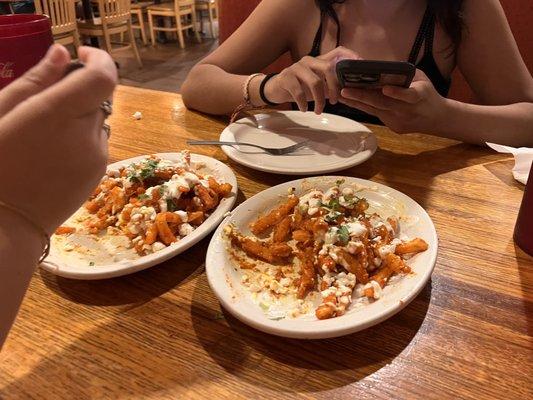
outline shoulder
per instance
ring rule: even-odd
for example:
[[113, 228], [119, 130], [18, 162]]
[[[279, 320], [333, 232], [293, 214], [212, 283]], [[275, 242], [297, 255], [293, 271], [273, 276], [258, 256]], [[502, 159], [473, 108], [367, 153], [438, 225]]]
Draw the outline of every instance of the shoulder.
[[503, 8], [499, 0], [464, 0], [462, 8], [462, 14], [465, 28], [467, 32], [478, 25], [485, 26], [497, 21], [505, 23], [507, 22]]
[[298, 18], [294, 22], [317, 13], [319, 9], [316, 0], [262, 0], [255, 11], [258, 11], [268, 13], [271, 15], [275, 14], [278, 17], [282, 17], [283, 19], [294, 18]]

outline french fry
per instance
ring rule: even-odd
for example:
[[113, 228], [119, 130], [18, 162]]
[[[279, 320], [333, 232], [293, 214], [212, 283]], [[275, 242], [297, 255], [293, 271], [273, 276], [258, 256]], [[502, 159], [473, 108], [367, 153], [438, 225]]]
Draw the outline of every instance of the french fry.
[[279, 206], [266, 215], [261, 217], [251, 224], [250, 227], [251, 231], [256, 235], [260, 235], [269, 229], [283, 220], [286, 216], [290, 214], [299, 201], [298, 197], [294, 196], [291, 196], [286, 203], [284, 203]]
[[341, 250], [341, 256], [344, 260], [346, 264], [344, 265], [347, 270], [355, 275], [358, 282], [363, 283], [363, 284], [368, 282], [368, 273], [361, 263], [353, 256], [345, 250]]
[[64, 235], [71, 234], [76, 232], [76, 228], [75, 227], [61, 226], [57, 228], [55, 232], [56, 235]]
[[422, 238], [416, 238], [411, 241], [399, 244], [396, 247], [395, 253], [399, 255], [413, 253], [417, 253], [422, 252], [428, 249], [428, 245]]
[[301, 230], [296, 230], [292, 232], [292, 237], [295, 241], [300, 242], [305, 242], [311, 240], [313, 237], [311, 233], [309, 231], [303, 230], [299, 229]]
[[389, 278], [396, 273], [400, 272], [405, 266], [405, 264], [401, 258], [397, 255], [391, 253], [387, 254], [382, 262], [382, 266], [380, 270], [369, 279], [374, 280], [383, 288], [386, 284]]
[[305, 298], [310, 291], [315, 288], [316, 284], [316, 277], [314, 265], [314, 256], [313, 252], [311, 248], [308, 248], [304, 251], [297, 252], [297, 256], [300, 261], [301, 269], [301, 273], [300, 282], [297, 293], [297, 297], [301, 299]]
[[336, 311], [336, 307], [333, 305], [337, 302], [336, 295], [332, 294], [323, 299], [323, 302], [315, 311], [316, 318], [321, 320], [335, 317]]
[[278, 243], [285, 242], [290, 239], [291, 221], [292, 223], [291, 218], [287, 215], [280, 223], [275, 226], [273, 236], [273, 242]]

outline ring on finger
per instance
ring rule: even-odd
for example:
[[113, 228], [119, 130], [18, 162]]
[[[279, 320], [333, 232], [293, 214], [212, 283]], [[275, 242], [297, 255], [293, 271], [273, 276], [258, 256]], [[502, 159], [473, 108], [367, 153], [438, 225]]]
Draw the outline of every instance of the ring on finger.
[[108, 139], [110, 138], [111, 132], [111, 128], [109, 124], [105, 123], [104, 123], [102, 127], [102, 128], [106, 134]]
[[103, 112], [105, 116], [106, 120], [113, 112], [113, 107], [111, 101], [107, 100], [105, 100], [100, 104], [100, 108]]

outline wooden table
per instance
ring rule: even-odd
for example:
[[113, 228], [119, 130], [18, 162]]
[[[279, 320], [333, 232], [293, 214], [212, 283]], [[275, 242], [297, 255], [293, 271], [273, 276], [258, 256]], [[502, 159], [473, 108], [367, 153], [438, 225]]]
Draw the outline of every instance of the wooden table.
[[[439, 257], [433, 277], [421, 294], [400, 313], [377, 326], [346, 337], [317, 341], [288, 340], [264, 334], [244, 325], [224, 312], [208, 286], [204, 270], [204, 260], [209, 238], [171, 261], [134, 275], [98, 282], [75, 281], [36, 271], [16, 323], [0, 357], [0, 399], [268, 399], [317, 398], [326, 399], [371, 398], [394, 399], [525, 399], [532, 394], [532, 308], [533, 260], [513, 245], [512, 232], [523, 190], [511, 175], [513, 160], [485, 149], [424, 135], [399, 136], [382, 127], [372, 126], [381, 147], [370, 161], [343, 173], [380, 182], [402, 191], [423, 205], [435, 223], [440, 239]], [[185, 148], [186, 139], [216, 139], [225, 122], [185, 110], [178, 95], [121, 86], [117, 91], [110, 143], [110, 161], [158, 151], [175, 151]], [[219, 148], [207, 147], [194, 150], [227, 162], [238, 175], [241, 201], [266, 188], [293, 178], [253, 171], [229, 161]], [[131, 116], [136, 111], [142, 111], [144, 119], [136, 121]]]

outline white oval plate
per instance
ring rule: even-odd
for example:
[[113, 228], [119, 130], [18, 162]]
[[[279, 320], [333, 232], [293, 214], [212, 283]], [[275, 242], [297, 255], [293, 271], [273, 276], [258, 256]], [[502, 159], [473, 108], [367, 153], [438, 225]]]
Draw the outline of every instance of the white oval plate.
[[306, 175], [330, 173], [352, 167], [362, 163], [370, 158], [377, 149], [377, 140], [373, 133], [364, 125], [346, 118], [330, 114], [317, 115], [312, 112], [286, 111], [275, 111], [241, 119], [225, 128], [220, 137], [220, 141], [235, 141], [251, 143], [266, 147], [280, 148], [304, 141], [309, 140], [309, 145], [305, 148], [284, 156], [276, 156], [268, 154], [259, 149], [243, 146], [222, 146], [222, 150], [234, 161], [251, 168], [262, 171], [290, 175]]
[[[202, 164], [206, 167], [199, 168], [200, 171], [204, 170], [218, 179], [232, 185], [232, 195], [222, 200], [216, 210], [198, 227], [191, 233], [175, 244], [159, 251], [133, 260], [124, 260], [113, 264], [93, 266], [73, 265], [67, 263], [52, 249], [52, 254], [40, 265], [43, 269], [60, 276], [76, 279], [89, 280], [103, 279], [127, 275], [148, 268], [165, 261], [185, 251], [208, 235], [220, 222], [235, 203], [237, 194], [237, 181], [233, 172], [228, 166], [213, 158], [196, 154], [191, 154], [191, 163]], [[145, 155], [117, 162], [108, 166], [108, 170], [115, 170], [148, 157]], [[177, 162], [180, 153], [159, 153], [155, 156]]]
[[[412, 301], [428, 282], [436, 262], [438, 242], [436, 231], [430, 218], [423, 208], [408, 196], [389, 187], [369, 181], [350, 177], [334, 177], [328, 176], [302, 179], [285, 183], [268, 189], [252, 197], [240, 205], [220, 225], [213, 237], [208, 249], [206, 261], [206, 271], [209, 284], [225, 309], [243, 322], [263, 332], [291, 338], [314, 339], [336, 337], [359, 331], [377, 324], [392, 316]], [[252, 301], [249, 290], [240, 284], [240, 271], [233, 267], [227, 252], [227, 242], [222, 237], [224, 227], [228, 224], [233, 224], [244, 234], [249, 234], [248, 225], [260, 214], [275, 207], [288, 192], [288, 188], [295, 187], [297, 195], [313, 188], [328, 189], [339, 179], [345, 179], [346, 184], [358, 184], [369, 188], [357, 195], [367, 198], [371, 206], [383, 211], [384, 216], [387, 210], [401, 210], [404, 215], [409, 215], [409, 223], [401, 222], [401, 232], [411, 237], [420, 237], [428, 243], [429, 249], [407, 261], [414, 273], [403, 276], [386, 286], [380, 299], [372, 303], [356, 308], [349, 308], [345, 315], [327, 320], [318, 320], [313, 314], [299, 317], [276, 320], [269, 319], [261, 308]]]

